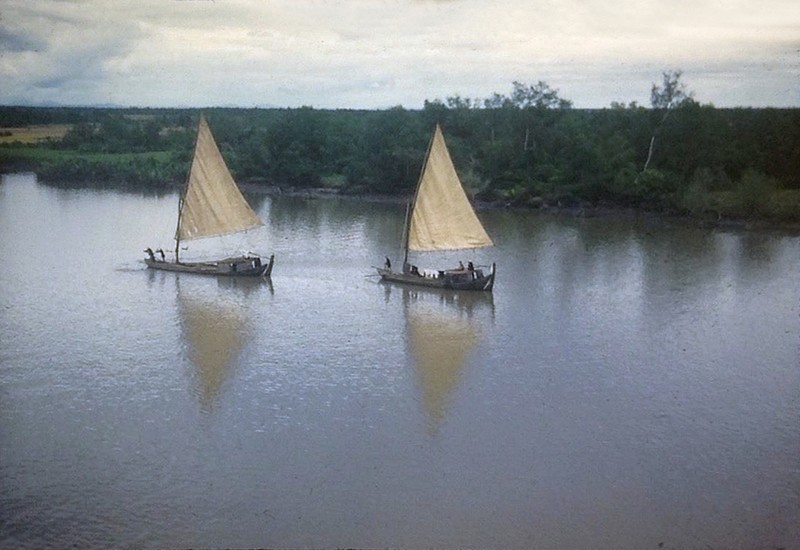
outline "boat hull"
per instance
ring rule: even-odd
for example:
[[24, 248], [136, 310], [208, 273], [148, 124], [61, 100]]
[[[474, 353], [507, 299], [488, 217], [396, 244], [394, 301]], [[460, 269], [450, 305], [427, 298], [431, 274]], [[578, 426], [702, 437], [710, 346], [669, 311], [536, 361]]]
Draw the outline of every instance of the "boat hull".
[[493, 263], [490, 274], [484, 275], [480, 270], [447, 270], [437, 272], [436, 276], [430, 276], [422, 274], [395, 272], [388, 268], [375, 268], [383, 281], [434, 288], [469, 291], [492, 291], [495, 277], [496, 267]]
[[205, 275], [249, 277], [270, 277], [274, 262], [274, 254], [266, 264], [262, 264], [259, 256], [245, 256], [205, 262], [173, 262], [148, 259], [144, 260], [149, 268], [161, 270], [185, 273], [192, 273]]

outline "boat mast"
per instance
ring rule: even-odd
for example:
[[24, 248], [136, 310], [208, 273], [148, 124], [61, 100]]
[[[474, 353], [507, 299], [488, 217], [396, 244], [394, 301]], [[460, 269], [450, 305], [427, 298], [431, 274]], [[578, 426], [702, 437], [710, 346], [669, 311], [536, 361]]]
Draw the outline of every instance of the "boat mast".
[[179, 198], [178, 209], [178, 216], [176, 230], [175, 238], [176, 242], [175, 251], [175, 264], [179, 263], [180, 232], [181, 218], [182, 209], [184, 201], [183, 195]]
[[203, 114], [201, 113], [196, 134], [193, 152], [192, 164], [190, 165], [190, 169], [187, 174], [186, 181], [179, 200], [178, 207], [178, 213], [175, 237], [176, 242], [175, 253], [175, 264], [179, 263], [180, 232], [182, 212], [191, 178], [192, 168], [197, 156], [197, 149], [199, 138], [200, 126], [204, 118]]
[[412, 202], [408, 202], [406, 205], [406, 209], [404, 225], [402, 245], [404, 254], [403, 261], [403, 270], [404, 274], [407, 270], [409, 246], [410, 215]]

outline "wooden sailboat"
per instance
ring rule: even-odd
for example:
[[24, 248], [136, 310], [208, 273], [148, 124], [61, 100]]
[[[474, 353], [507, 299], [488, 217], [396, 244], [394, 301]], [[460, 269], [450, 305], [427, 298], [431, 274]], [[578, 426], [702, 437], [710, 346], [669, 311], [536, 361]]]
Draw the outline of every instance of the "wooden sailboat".
[[482, 266], [475, 266], [470, 261], [465, 268], [462, 263], [457, 268], [429, 270], [419, 268], [408, 261], [409, 251], [435, 251], [469, 249], [494, 245], [471, 205], [455, 170], [440, 128], [437, 124], [429, 147], [413, 201], [407, 210], [403, 242], [404, 255], [401, 272], [394, 271], [388, 258], [383, 268], [376, 268], [382, 280], [430, 287], [463, 290], [492, 291], [496, 268], [494, 263], [488, 271]]
[[200, 116], [193, 160], [185, 189], [180, 199], [176, 232], [175, 261], [166, 260], [162, 251], [158, 259], [150, 248], [144, 250], [148, 255], [144, 262], [151, 268], [172, 271], [214, 275], [270, 277], [274, 262], [274, 254], [264, 263], [259, 255], [250, 254], [228, 257], [223, 259], [198, 262], [181, 262], [180, 257], [181, 241], [220, 236], [244, 231], [263, 225], [262, 221], [249, 205], [233, 179], [217, 146], [205, 118]]

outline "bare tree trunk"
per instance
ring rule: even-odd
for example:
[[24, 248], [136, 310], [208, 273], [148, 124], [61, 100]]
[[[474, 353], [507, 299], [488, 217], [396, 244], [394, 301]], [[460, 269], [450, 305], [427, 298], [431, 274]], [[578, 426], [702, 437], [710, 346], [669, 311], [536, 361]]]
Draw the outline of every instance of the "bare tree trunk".
[[651, 138], [649, 146], [648, 155], [642, 171], [646, 171], [647, 170], [652, 158], [654, 149], [655, 138], [656, 138], [655, 134], [653, 134]]
[[657, 134], [667, 119], [670, 113], [670, 109], [668, 107], [665, 111], [663, 116], [658, 124], [653, 131], [650, 142], [648, 151], [648, 155], [642, 171], [643, 172], [647, 170], [652, 159], [654, 151], [654, 146]]
[[526, 127], [526, 132], [524, 144], [524, 151], [532, 151], [535, 149], [535, 145], [534, 141], [530, 136], [530, 131], [529, 127]]

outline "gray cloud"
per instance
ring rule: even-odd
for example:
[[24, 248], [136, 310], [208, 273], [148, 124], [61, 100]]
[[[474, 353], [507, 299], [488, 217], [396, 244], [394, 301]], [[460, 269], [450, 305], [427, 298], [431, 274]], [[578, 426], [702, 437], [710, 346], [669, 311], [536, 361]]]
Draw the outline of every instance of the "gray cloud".
[[104, 0], [69, 1], [5, 0], [1, 38], [0, 78], [14, 83], [0, 91], [0, 102], [57, 101], [69, 96], [71, 102], [155, 105], [199, 105], [221, 104], [380, 108], [396, 105], [419, 108], [424, 101], [456, 94], [473, 98], [508, 92], [512, 81], [546, 81], [579, 107], [606, 106], [612, 101], [648, 103], [650, 85], [666, 69], [680, 69], [699, 100], [720, 105], [800, 105], [797, 89], [800, 3], [790, 0], [766, 0], [757, 6], [742, 0], [732, 0], [723, 7], [709, 0], [557, 0], [352, 0], [332, 3], [309, 0], [254, 2], [242, 0], [188, 1], [142, 0], [133, 4]]
[[104, 102], [103, 89], [110, 76], [105, 68], [110, 60], [126, 56], [142, 36], [136, 24], [104, 17], [92, 5], [66, 0], [55, 2], [9, 0], [3, 13], [3, 21], [14, 26], [14, 35], [25, 38], [19, 43], [28, 47], [5, 50], [0, 66], [0, 78], [11, 84], [0, 93], [0, 100], [5, 103], [68, 102], [73, 103]]
[[12, 30], [3, 25], [0, 25], [0, 51], [5, 52], [13, 52], [36, 51], [42, 49], [46, 46], [45, 42], [36, 38], [17, 31]]

